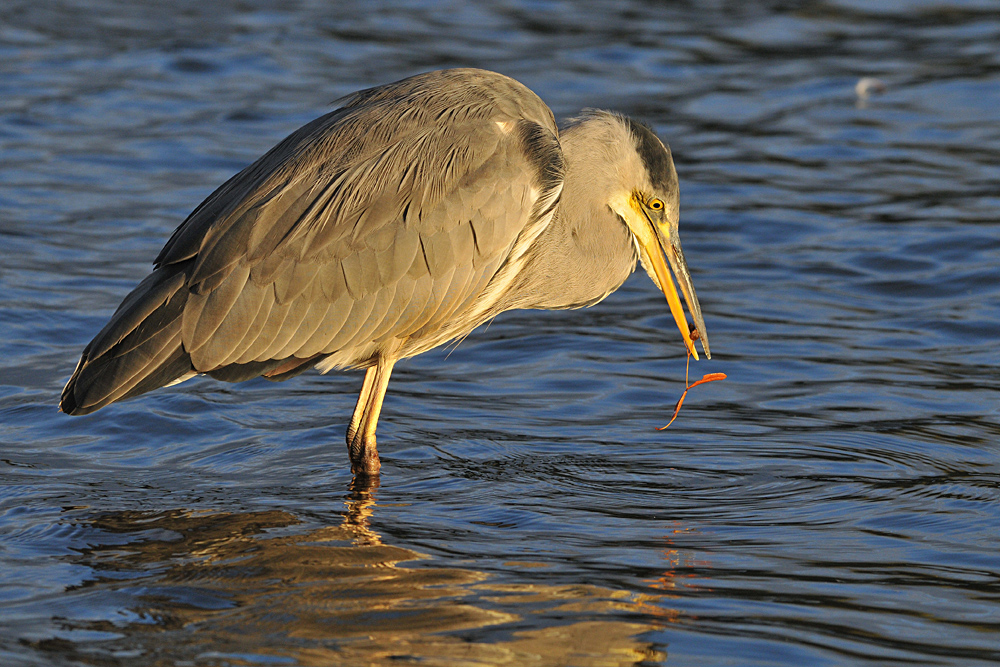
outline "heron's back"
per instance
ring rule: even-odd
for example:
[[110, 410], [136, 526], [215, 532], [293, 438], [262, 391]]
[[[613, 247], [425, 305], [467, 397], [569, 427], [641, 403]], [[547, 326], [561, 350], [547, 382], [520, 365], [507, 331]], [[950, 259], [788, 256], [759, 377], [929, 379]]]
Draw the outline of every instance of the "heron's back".
[[549, 222], [562, 184], [562, 162], [552, 112], [532, 93], [512, 79], [477, 70], [451, 70], [423, 75], [346, 97], [343, 107], [301, 128], [209, 196], [174, 233], [156, 260], [156, 269], [125, 300], [106, 327], [89, 344], [63, 393], [61, 408], [69, 414], [82, 414], [200, 372], [233, 382], [259, 376], [282, 379], [319, 363], [320, 369], [370, 365], [380, 356], [411, 356], [467, 332], [489, 315], [489, 306], [511, 282], [527, 248]]

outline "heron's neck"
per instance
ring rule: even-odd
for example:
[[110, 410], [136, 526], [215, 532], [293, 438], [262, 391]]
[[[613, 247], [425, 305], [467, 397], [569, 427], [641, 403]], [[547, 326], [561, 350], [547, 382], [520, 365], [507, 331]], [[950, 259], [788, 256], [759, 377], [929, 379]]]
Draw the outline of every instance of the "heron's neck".
[[551, 224], [535, 243], [540, 251], [534, 262], [538, 271], [545, 272], [548, 288], [536, 291], [534, 303], [526, 307], [553, 309], [577, 308], [592, 305], [602, 300], [621, 285], [635, 268], [637, 258], [631, 238], [625, 227], [614, 213], [609, 210], [600, 214], [581, 218], [568, 216], [561, 210], [557, 211]]
[[609, 174], [601, 152], [604, 148], [601, 142], [581, 132], [569, 132], [561, 138], [566, 168], [564, 187], [552, 221], [536, 240], [529, 251], [530, 259], [508, 295], [519, 302], [507, 308], [565, 309], [587, 306], [596, 303], [618, 288], [635, 268], [637, 257], [633, 240], [625, 224], [608, 206], [614, 187], [613, 172]]

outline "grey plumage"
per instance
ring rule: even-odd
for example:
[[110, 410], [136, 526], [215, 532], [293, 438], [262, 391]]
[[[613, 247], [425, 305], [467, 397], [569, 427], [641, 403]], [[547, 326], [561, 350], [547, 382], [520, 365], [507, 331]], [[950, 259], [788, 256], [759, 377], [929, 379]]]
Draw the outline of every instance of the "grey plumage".
[[676, 173], [668, 150], [648, 129], [622, 116], [598, 111], [585, 113], [560, 134], [550, 110], [534, 93], [512, 79], [479, 69], [436, 71], [347, 96], [338, 109], [302, 127], [216, 190], [178, 227], [156, 259], [154, 272], [137, 286], [87, 348], [62, 394], [61, 409], [68, 414], [88, 414], [106, 405], [200, 373], [231, 382], [259, 376], [281, 380], [313, 367], [370, 369], [348, 432], [353, 468], [357, 473], [378, 473], [374, 431], [392, 364], [465, 334], [498, 313], [513, 308], [575, 308], [598, 302], [621, 284], [640, 259], [667, 297], [690, 351], [695, 349], [662, 257], [669, 257], [707, 353], [709, 348], [698, 303], [676, 235], [678, 194]]

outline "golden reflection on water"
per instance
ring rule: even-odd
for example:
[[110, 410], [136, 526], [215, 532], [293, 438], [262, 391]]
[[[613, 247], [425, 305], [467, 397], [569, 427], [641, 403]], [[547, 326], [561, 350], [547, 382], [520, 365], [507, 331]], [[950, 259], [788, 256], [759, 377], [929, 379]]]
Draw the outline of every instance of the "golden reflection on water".
[[[635, 637], [675, 620], [675, 613], [663, 605], [668, 596], [642, 595], [588, 585], [500, 584], [487, 581], [489, 575], [474, 570], [430, 565], [399, 566], [428, 558], [407, 548], [386, 545], [370, 525], [377, 487], [353, 487], [342, 524], [296, 534], [299, 518], [280, 510], [237, 514], [178, 511], [154, 514], [126, 512], [100, 516], [93, 524], [104, 531], [133, 537], [125, 546], [105, 546], [84, 553], [83, 560], [98, 573], [98, 581], [87, 585], [128, 591], [139, 604], [129, 610], [138, 616], [124, 627], [112, 623], [90, 624], [89, 629], [112, 631], [120, 636], [106, 648], [119, 655], [133, 655], [145, 664], [169, 664], [182, 659], [197, 664], [258, 664], [273, 661], [304, 665], [373, 665], [417, 661], [425, 665], [631, 665], [643, 661], [663, 661], [667, 655]], [[640, 622], [618, 620], [633, 613]]]

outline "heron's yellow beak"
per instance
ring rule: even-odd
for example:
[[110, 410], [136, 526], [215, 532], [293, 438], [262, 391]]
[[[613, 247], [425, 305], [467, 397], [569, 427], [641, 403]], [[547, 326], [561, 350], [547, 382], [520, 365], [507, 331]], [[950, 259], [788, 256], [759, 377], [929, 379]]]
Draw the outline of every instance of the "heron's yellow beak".
[[653, 223], [629, 201], [615, 202], [610, 205], [625, 221], [636, 240], [640, 255], [640, 262], [664, 294], [689, 353], [697, 360], [699, 356], [676, 288], [664, 258], [669, 262], [694, 321], [695, 327], [707, 358], [711, 358], [706, 328], [691, 276], [676, 233], [667, 226]]

